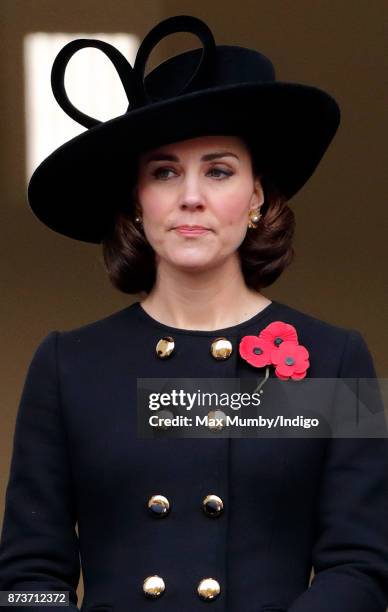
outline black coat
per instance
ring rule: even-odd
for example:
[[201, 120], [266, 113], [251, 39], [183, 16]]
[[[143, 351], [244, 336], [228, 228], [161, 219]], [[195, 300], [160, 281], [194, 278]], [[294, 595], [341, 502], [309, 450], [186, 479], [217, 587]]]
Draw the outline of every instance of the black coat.
[[[257, 372], [239, 356], [237, 346], [243, 335], [255, 334], [276, 319], [293, 324], [297, 330], [300, 342], [310, 353], [309, 377], [375, 377], [372, 357], [360, 333], [329, 324], [275, 301], [244, 323], [212, 332], [183, 330], [161, 324], [147, 314], [138, 302], [105, 318], [76, 329], [50, 332], [39, 345], [29, 367], [18, 412], [0, 548], [0, 590], [69, 590], [72, 610], [76, 610], [81, 558], [84, 584], [83, 611], [105, 612], [199, 612], [208, 607], [213, 612], [384, 612], [388, 602], [388, 442], [387, 438], [201, 439], [145, 439], [136, 436], [137, 377], [253, 377]], [[212, 339], [220, 334], [230, 339], [234, 350], [228, 359], [217, 361], [208, 350]], [[163, 519], [153, 517], [145, 504], [155, 494], [165, 495], [171, 503], [171, 511]], [[219, 581], [220, 595], [204, 602], [196, 591], [200, 581], [209, 576]], [[164, 579], [165, 591], [158, 597], [149, 599], [143, 591], [143, 579], [156, 574]], [[225, 508], [218, 518], [208, 516], [202, 509], [202, 500], [210, 493], [220, 496]], [[167, 360], [158, 358], [154, 349], [159, 338], [171, 334], [176, 342], [173, 354]], [[316, 574], [309, 588], [309, 580], [312, 566]]]

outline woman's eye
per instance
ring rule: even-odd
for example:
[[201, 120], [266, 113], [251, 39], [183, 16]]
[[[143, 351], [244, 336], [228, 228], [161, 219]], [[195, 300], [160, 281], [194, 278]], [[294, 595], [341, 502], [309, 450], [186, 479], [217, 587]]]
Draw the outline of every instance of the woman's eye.
[[164, 179], [167, 178], [164, 173], [172, 172], [173, 171], [169, 168], [165, 167], [161, 167], [154, 170], [153, 175], [156, 178], [161, 178], [162, 180], [166, 180]]
[[[213, 168], [208, 171], [212, 173], [214, 173], [212, 172], [219, 173], [220, 173], [226, 177], [231, 176], [233, 173], [229, 171], [224, 170], [220, 168]], [[220, 176], [219, 174], [218, 176]]]

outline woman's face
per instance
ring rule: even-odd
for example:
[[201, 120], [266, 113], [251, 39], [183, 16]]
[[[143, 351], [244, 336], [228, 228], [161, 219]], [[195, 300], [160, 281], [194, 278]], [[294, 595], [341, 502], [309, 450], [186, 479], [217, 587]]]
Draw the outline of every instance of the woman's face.
[[[203, 136], [162, 146], [141, 154], [139, 159], [138, 178], [135, 195], [142, 218], [144, 232], [156, 255], [157, 262], [163, 260], [182, 269], [206, 269], [218, 264], [229, 256], [237, 256], [236, 251], [246, 235], [249, 209], [259, 209], [264, 199], [260, 181], [253, 176], [250, 153], [242, 139], [232, 136]], [[182, 225], [191, 226], [195, 225], [205, 227], [205, 231], [181, 231], [175, 228]]]

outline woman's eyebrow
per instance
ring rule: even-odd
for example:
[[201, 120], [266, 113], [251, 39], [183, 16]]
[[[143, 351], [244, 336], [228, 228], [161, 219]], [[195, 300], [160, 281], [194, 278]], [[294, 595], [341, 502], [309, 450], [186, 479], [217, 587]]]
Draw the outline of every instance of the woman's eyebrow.
[[[157, 152], [159, 153], [151, 154], [145, 157], [145, 163], [148, 163], [152, 161], [172, 161], [179, 162], [179, 158], [172, 154], [161, 152]], [[212, 160], [224, 157], [231, 156], [236, 157], [234, 158], [239, 159], [237, 155], [231, 152], [227, 151], [219, 151], [206, 154], [201, 157], [201, 161], [212, 161]]]

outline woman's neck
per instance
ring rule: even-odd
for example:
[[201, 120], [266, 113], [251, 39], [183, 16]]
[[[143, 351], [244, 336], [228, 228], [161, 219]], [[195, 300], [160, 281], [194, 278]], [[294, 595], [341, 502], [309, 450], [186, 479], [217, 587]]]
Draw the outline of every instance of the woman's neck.
[[271, 301], [260, 293], [247, 287], [239, 266], [231, 265], [197, 273], [193, 270], [183, 272], [175, 268], [167, 270], [165, 266], [159, 266], [155, 285], [145, 299], [141, 300], [141, 305], [148, 314], [163, 324], [184, 329], [209, 330], [233, 326], [247, 320], [266, 307]]

